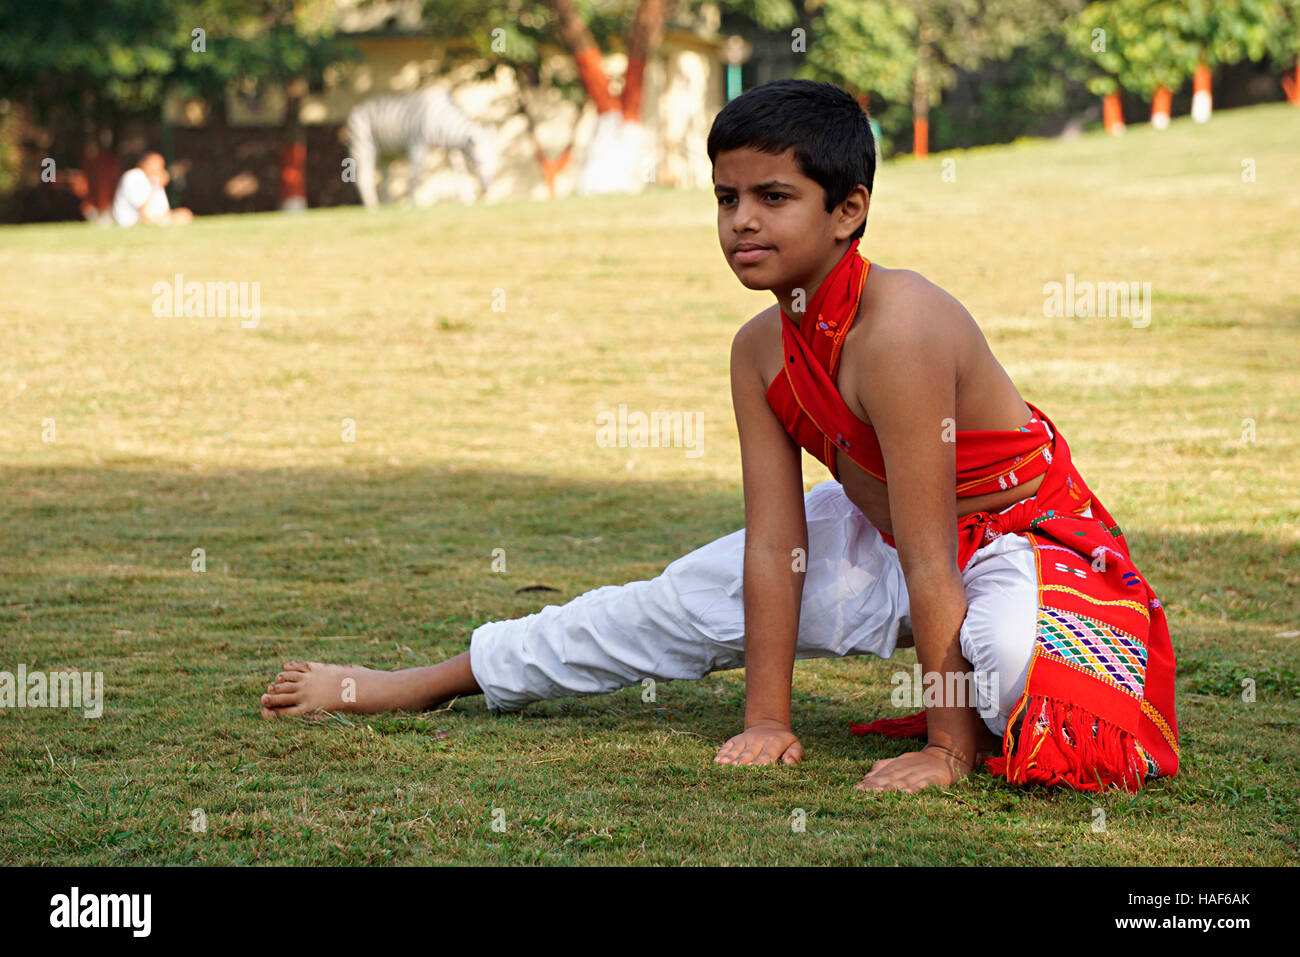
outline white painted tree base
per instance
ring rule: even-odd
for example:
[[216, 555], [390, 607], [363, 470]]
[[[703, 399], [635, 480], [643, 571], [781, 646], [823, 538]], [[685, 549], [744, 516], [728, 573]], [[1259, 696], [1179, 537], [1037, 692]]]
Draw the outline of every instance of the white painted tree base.
[[1191, 115], [1195, 122], [1200, 123], [1205, 123], [1211, 118], [1212, 108], [1212, 94], [1203, 91], [1194, 93], [1191, 110]]
[[590, 195], [620, 193], [640, 193], [654, 178], [654, 168], [647, 135], [642, 124], [634, 122], [626, 122], [619, 111], [610, 111], [597, 117], [595, 131], [587, 148], [584, 164], [579, 177], [578, 195]]

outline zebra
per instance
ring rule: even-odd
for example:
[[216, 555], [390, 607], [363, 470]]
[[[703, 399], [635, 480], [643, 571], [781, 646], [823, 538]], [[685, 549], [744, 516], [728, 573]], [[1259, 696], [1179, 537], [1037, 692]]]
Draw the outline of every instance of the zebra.
[[350, 110], [346, 125], [350, 150], [354, 161], [357, 186], [366, 208], [374, 208], [378, 203], [374, 180], [377, 160], [387, 152], [406, 152], [410, 166], [410, 199], [413, 204], [422, 166], [429, 149], [442, 148], [462, 154], [485, 194], [497, 172], [500, 160], [495, 132], [471, 121], [457, 106], [448, 93], [441, 89], [430, 88], [403, 94], [382, 94], [367, 99]]

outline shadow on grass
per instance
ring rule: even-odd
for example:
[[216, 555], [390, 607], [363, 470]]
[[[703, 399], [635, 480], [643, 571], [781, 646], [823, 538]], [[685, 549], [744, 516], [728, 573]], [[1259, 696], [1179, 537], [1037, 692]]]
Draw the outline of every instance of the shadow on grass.
[[[155, 714], [173, 707], [227, 721], [256, 717], [256, 697], [284, 660], [295, 657], [360, 663], [387, 669], [432, 663], [466, 649], [472, 629], [485, 621], [522, 616], [600, 585], [653, 577], [673, 559], [743, 525], [742, 497], [713, 486], [618, 480], [589, 481], [467, 469], [395, 468], [217, 470], [201, 473], [111, 467], [0, 471], [9, 502], [9, 534], [0, 545], [0, 625], [8, 657], [30, 668], [104, 670], [117, 706]], [[1165, 603], [1181, 668], [1180, 692], [1229, 695], [1244, 676], [1256, 675], [1259, 695], [1296, 693], [1295, 673], [1278, 667], [1295, 643], [1279, 635], [1294, 582], [1295, 550], [1253, 535], [1167, 536], [1134, 528], [1120, 516], [1138, 560]], [[533, 705], [510, 720], [551, 725], [552, 720], [676, 727], [712, 740], [733, 732], [743, 712], [743, 672], [735, 671], [700, 682], [676, 682], [668, 704], [641, 701], [640, 689]], [[794, 703], [805, 728], [835, 740], [835, 752], [862, 754], [862, 743], [842, 735], [844, 721], [888, 713], [889, 674], [913, 660], [907, 651], [891, 662], [867, 659], [799, 663]], [[1222, 554], [1251, 574], [1228, 574], [1203, 557]], [[482, 711], [477, 698], [455, 710]]]

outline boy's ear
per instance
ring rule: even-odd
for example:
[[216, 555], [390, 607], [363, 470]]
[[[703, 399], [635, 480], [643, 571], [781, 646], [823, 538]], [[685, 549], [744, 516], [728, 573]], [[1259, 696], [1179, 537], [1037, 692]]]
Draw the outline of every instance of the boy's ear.
[[[848, 238], [866, 219], [870, 203], [870, 194], [863, 184], [857, 184], [854, 188], [840, 205], [839, 210], [840, 222], [837, 234], [842, 231], [844, 235], [837, 238]], [[861, 220], [857, 219], [860, 212]]]

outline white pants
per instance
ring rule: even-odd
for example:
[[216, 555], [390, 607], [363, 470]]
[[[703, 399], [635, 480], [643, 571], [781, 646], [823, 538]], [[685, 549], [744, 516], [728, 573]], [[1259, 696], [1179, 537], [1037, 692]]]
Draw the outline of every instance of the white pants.
[[[678, 558], [654, 579], [600, 587], [522, 618], [485, 623], [472, 633], [470, 667], [490, 710], [516, 711], [532, 701], [611, 691], [652, 680], [698, 679], [712, 672], [744, 666], [743, 528]], [[826, 480], [805, 494], [809, 547], [796, 648], [797, 659], [865, 654], [891, 657], [901, 630], [910, 630], [908, 596], [897, 552], [846, 496], [838, 482]], [[960, 630], [961, 651], [973, 667], [975, 703], [989, 728], [1000, 736], [1025, 684], [1037, 626], [1037, 577], [1033, 548], [1024, 536], [1006, 533], [976, 551], [962, 572], [968, 609]]]

